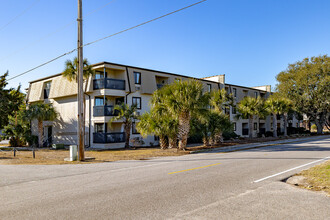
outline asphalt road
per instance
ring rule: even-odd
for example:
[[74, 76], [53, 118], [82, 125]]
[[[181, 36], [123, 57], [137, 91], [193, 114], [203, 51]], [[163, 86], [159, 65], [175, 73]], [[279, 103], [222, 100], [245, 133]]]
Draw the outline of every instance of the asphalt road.
[[220, 153], [215, 151], [178, 157], [166, 157], [137, 161], [122, 161], [110, 163], [79, 165], [19, 166], [0, 165], [0, 219], [177, 219], [319, 219], [323, 220], [330, 219], [330, 197], [318, 192], [313, 192], [288, 185], [280, 181], [295, 173], [320, 163], [330, 157], [330, 138], [320, 137], [316, 140], [309, 140], [229, 153]]

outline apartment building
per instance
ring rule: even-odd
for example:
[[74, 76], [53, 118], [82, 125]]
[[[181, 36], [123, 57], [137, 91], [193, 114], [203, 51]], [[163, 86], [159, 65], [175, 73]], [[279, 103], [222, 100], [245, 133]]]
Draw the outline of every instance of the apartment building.
[[[109, 120], [117, 113], [112, 110], [116, 104], [125, 103], [131, 105], [136, 103], [138, 110], [137, 114], [142, 114], [150, 109], [149, 103], [152, 93], [166, 84], [170, 84], [176, 80], [188, 80], [194, 78], [176, 74], [136, 67], [106, 62], [93, 64], [93, 68], [96, 72], [95, 76], [90, 78], [84, 82], [84, 89], [86, 94], [85, 111], [85, 141], [86, 145], [97, 148], [120, 148], [124, 146], [125, 137], [123, 121], [119, 120], [114, 122], [110, 125]], [[58, 74], [30, 82], [27, 97], [28, 104], [41, 101], [52, 103], [55, 108], [59, 113], [59, 118], [52, 122], [45, 122], [44, 125], [45, 142], [49, 143], [70, 145], [77, 143], [77, 83], [69, 81], [60, 74]], [[229, 84], [225, 84], [225, 75], [217, 75], [219, 76], [207, 77], [199, 80], [203, 83], [205, 91], [225, 88], [228, 92], [233, 93], [236, 105], [244, 96], [255, 96], [268, 97], [270, 94], [270, 86], [256, 87], [252, 88]], [[244, 136], [248, 136], [248, 119], [242, 119], [237, 120], [235, 116], [237, 112], [235, 106], [225, 113], [230, 114], [230, 119], [234, 122], [235, 132], [239, 135]], [[149, 136], [146, 138], [142, 138], [135, 128], [134, 122], [131, 132], [131, 139], [136, 141], [132, 144], [136, 143], [148, 146], [158, 144], [158, 140], [156, 136]], [[271, 130], [271, 117], [267, 117], [263, 119], [257, 118], [254, 119], [254, 137], [257, 133]], [[32, 130], [33, 134], [37, 134], [36, 122], [33, 122]]]

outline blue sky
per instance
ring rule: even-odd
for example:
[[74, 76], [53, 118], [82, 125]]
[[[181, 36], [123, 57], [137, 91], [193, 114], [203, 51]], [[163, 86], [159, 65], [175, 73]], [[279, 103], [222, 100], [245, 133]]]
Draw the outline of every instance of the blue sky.
[[[289, 63], [293, 63], [306, 57], [328, 54], [330, 50], [330, 16], [329, 12], [330, 1], [311, 0], [209, 0], [199, 5], [157, 21], [84, 48], [84, 57], [89, 59], [91, 63], [106, 61], [165, 71], [197, 77], [203, 77], [220, 74], [226, 74], [226, 82], [246, 86], [253, 86], [269, 84], [276, 85], [275, 76], [281, 71], [286, 69]], [[0, 74], [8, 70], [11, 77], [34, 67], [76, 47], [76, 34], [77, 0], [0, 0]], [[193, 3], [199, 0], [83, 0], [84, 30], [84, 43], [103, 37]], [[72, 54], [9, 82], [9, 86], [15, 87], [22, 83], [23, 88], [28, 88], [28, 81], [63, 72], [65, 59], [71, 59], [77, 54]], [[26, 13], [19, 17], [6, 27], [1, 29], [6, 24], [32, 4], [34, 4]], [[102, 9], [96, 10], [109, 2], [112, 2]], [[44, 37], [61, 28], [63, 28], [46, 38]], [[41, 38], [45, 38], [37, 42]]]

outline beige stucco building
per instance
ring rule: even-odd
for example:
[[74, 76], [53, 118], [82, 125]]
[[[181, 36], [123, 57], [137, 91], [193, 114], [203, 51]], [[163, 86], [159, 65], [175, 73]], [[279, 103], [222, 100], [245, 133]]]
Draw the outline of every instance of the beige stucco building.
[[[114, 115], [113, 108], [117, 104], [124, 102], [130, 105], [136, 104], [138, 108], [138, 114], [142, 114], [150, 109], [149, 105], [149, 101], [153, 92], [164, 85], [169, 84], [178, 79], [185, 80], [193, 79], [191, 77], [159, 71], [107, 62], [103, 62], [92, 65], [97, 74], [85, 81], [84, 87], [86, 94], [85, 128], [86, 138], [85, 142], [87, 146], [98, 148], [116, 148], [123, 147], [125, 138], [124, 127], [122, 121], [116, 121], [110, 126], [109, 120]], [[49, 143], [70, 145], [77, 143], [77, 83], [69, 81], [60, 74], [58, 74], [30, 82], [27, 97], [28, 104], [40, 101], [51, 102], [55, 108], [59, 113], [59, 118], [53, 122], [45, 122], [44, 127], [45, 141]], [[271, 90], [270, 86], [262, 86], [252, 88], [225, 83], [225, 75], [218, 75], [199, 79], [204, 85], [206, 91], [225, 88], [227, 92], [232, 93], [237, 104], [244, 96], [261, 96], [267, 98], [270, 94]], [[235, 131], [238, 135], [247, 136], [248, 132], [248, 119], [235, 120], [236, 109], [233, 105], [228, 113], [235, 126]], [[254, 137], [259, 132], [271, 131], [271, 116], [264, 119], [254, 118]], [[147, 146], [159, 144], [156, 136], [150, 136], [143, 138], [139, 135], [133, 125], [131, 139], [136, 139], [135, 143], [142, 143]], [[36, 128], [32, 125], [32, 132], [36, 134]]]

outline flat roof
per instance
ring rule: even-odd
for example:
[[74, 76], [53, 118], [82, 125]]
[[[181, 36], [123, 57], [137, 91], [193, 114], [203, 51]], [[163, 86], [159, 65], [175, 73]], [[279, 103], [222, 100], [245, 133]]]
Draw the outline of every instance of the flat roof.
[[[206, 78], [208, 78], [209, 77], [197, 78], [189, 76], [182, 75], [168, 72], [156, 70], [145, 68], [127, 65], [109, 62], [104, 61], [102, 62], [96, 63], [90, 65], [94, 67], [97, 66], [107, 64], [111, 65], [115, 65], [124, 67], [138, 69], [148, 71], [161, 73], [165, 74], [169, 74], [174, 76], [190, 78], [191, 79], [199, 80], [212, 83], [221, 84], [221, 83], [205, 79]], [[30, 84], [33, 83], [44, 80], [48, 79], [62, 75], [62, 73], [58, 73], [58, 74], [51, 75], [46, 77], [35, 80], [29, 82]], [[226, 83], [224, 83], [225, 87], [226, 85], [244, 88], [249, 89], [266, 92], [265, 90], [257, 89], [250, 87], [242, 86]]]
[[218, 84], [220, 83], [214, 81], [206, 80], [202, 78], [197, 78], [189, 76], [182, 75], [173, 73], [167, 72], [156, 70], [145, 68], [133, 66], [126, 65], [115, 63], [108, 62], [104, 61], [104, 62], [97, 63], [95, 64], [90, 65], [92, 66], [96, 66], [104, 64], [115, 65], [116, 65], [124, 67], [139, 69], [147, 71], [157, 72], [159, 73], [168, 74], [180, 77], [184, 77], [193, 79], [200, 80], [208, 82], [212, 82]]

